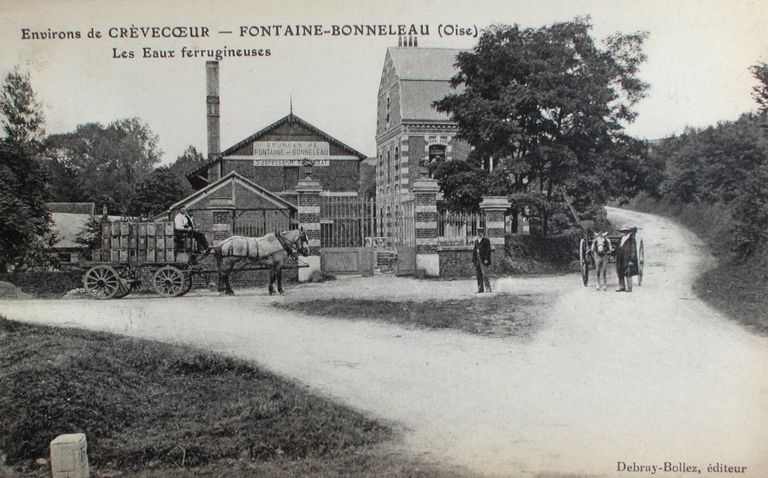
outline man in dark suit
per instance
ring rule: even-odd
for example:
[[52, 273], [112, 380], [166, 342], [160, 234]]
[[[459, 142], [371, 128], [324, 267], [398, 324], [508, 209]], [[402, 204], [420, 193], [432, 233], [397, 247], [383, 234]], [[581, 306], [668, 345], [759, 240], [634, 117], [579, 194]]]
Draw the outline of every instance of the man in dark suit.
[[477, 293], [491, 292], [489, 271], [491, 264], [491, 249], [490, 240], [485, 236], [485, 232], [483, 228], [478, 228], [478, 236], [474, 243], [473, 256], [472, 260], [475, 267], [478, 287]]
[[637, 250], [635, 240], [635, 236], [636, 228], [625, 227], [620, 228], [622, 236], [618, 245], [616, 257], [616, 264], [619, 286], [616, 292], [620, 292], [624, 291], [628, 292], [632, 292], [632, 277], [638, 274], [638, 269]]

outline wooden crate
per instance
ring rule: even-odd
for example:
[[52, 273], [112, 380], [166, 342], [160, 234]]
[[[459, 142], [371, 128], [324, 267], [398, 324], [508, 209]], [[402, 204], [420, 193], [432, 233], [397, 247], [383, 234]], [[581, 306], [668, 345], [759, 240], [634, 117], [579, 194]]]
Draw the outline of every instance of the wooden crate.
[[163, 236], [157, 236], [155, 239], [155, 243], [156, 249], [161, 250], [166, 248], [165, 237]]
[[175, 260], [175, 256], [174, 251], [172, 248], [166, 248], [165, 251], [165, 258], [166, 262], [172, 262]]
[[156, 255], [156, 259], [155, 262], [165, 262], [165, 254], [164, 249], [159, 249], [159, 248], [155, 251]]
[[146, 226], [147, 235], [150, 236], [155, 236], [156, 234], [156, 224], [154, 223], [147, 223]]
[[139, 237], [145, 237], [147, 234], [147, 223], [140, 223], [138, 233]]
[[120, 230], [119, 235], [122, 237], [129, 236], [130, 234], [130, 224], [127, 222], [120, 222], [119, 225]]
[[126, 250], [121, 249], [119, 252], [119, 262], [128, 262], [129, 260], [129, 252], [126, 248]]
[[167, 236], [173, 236], [174, 230], [174, 223], [172, 222], [164, 222], [164, 228], [166, 237]]

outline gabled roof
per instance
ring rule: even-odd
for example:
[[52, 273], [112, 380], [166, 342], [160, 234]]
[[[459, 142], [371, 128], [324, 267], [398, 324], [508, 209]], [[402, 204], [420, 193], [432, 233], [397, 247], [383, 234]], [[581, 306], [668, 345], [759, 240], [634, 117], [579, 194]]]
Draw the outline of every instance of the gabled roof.
[[293, 123], [297, 124], [321, 137], [330, 143], [335, 145], [346, 151], [351, 155], [356, 156], [363, 160], [368, 156], [352, 148], [312, 125], [291, 112], [286, 116], [257, 132], [229, 148], [221, 153], [222, 156], [231, 155], [244, 146], [252, 142], [287, 123]]
[[450, 85], [450, 80], [458, 71], [455, 65], [457, 55], [461, 52], [467, 50], [443, 48], [391, 47], [386, 51], [394, 66], [398, 81], [400, 92], [400, 116], [402, 121], [425, 121], [432, 122], [439, 121], [446, 122], [450, 121], [449, 115], [436, 111], [432, 106], [433, 102], [442, 99], [449, 93], [463, 91], [463, 85], [454, 90]]
[[396, 70], [398, 77], [402, 80], [417, 80], [448, 81], [458, 72], [455, 66], [457, 54], [465, 50], [460, 49], [440, 48], [398, 47], [389, 47], [388, 52]]
[[170, 206], [165, 214], [169, 211], [177, 209], [182, 205], [190, 206], [205, 198], [231, 182], [237, 183], [257, 194], [273, 204], [279, 209], [287, 209], [298, 210], [297, 206], [276, 195], [270, 191], [262, 187], [239, 174], [234, 170], [218, 180], [184, 198]]
[[216, 163], [226, 156], [234, 154], [238, 150], [249, 143], [256, 141], [260, 137], [267, 134], [281, 126], [288, 123], [296, 124], [317, 135], [329, 142], [331, 144], [335, 145], [353, 156], [357, 156], [361, 161], [367, 158], [367, 156], [336, 139], [330, 135], [312, 125], [291, 112], [284, 117], [255, 133], [227, 149], [214, 158], [209, 158], [209, 160], [194, 170], [186, 174], [187, 177], [194, 186], [195, 181], [192, 179], [199, 176], [207, 175], [207, 171], [211, 165]]

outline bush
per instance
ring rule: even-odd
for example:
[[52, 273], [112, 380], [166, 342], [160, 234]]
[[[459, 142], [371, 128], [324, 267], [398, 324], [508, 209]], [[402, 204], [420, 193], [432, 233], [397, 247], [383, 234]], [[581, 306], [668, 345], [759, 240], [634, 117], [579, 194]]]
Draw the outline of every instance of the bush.
[[44, 272], [24, 272], [0, 274], [0, 281], [5, 282], [9, 282], [20, 288], [27, 293], [46, 295], [53, 295], [64, 294], [70, 290], [82, 287], [82, 271], [46, 271]]

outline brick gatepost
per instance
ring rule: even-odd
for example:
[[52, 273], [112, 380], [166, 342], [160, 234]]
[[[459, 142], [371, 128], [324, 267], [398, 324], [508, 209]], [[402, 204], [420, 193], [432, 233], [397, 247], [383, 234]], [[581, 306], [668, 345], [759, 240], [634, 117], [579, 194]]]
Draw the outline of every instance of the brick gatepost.
[[314, 271], [321, 272], [320, 261], [320, 204], [321, 199], [320, 194], [323, 189], [318, 180], [312, 179], [310, 175], [297, 182], [296, 191], [298, 195], [298, 218], [299, 224], [306, 232], [309, 243], [310, 253], [308, 257], [302, 257], [301, 260], [311, 266], [307, 268], [299, 268], [299, 281], [304, 281], [311, 280]]
[[411, 190], [414, 197], [414, 219], [416, 250], [416, 272], [423, 270], [426, 275], [436, 277], [440, 275], [439, 264], [439, 256], [437, 248], [438, 219], [437, 206], [437, 195], [440, 189], [436, 179], [420, 178], [413, 183]]
[[483, 200], [479, 206], [485, 217], [485, 221], [486, 235], [490, 240], [492, 248], [492, 268], [498, 270], [505, 253], [505, 215], [511, 204], [505, 196], [484, 196]]

